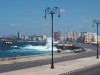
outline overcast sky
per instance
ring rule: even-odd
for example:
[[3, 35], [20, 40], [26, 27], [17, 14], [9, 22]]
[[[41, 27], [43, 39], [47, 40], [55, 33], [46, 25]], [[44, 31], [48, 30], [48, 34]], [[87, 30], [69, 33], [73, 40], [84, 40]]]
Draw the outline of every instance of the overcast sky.
[[93, 19], [100, 19], [100, 0], [0, 0], [0, 35], [17, 35], [17, 31], [18, 33], [19, 31], [24, 35], [41, 35], [45, 34], [46, 35], [50, 35], [51, 33], [51, 15], [47, 15], [47, 17], [48, 18], [44, 19], [45, 12], [44, 12], [47, 7], [52, 7], [50, 8], [56, 7], [56, 6], [60, 8], [61, 12], [61, 16], [59, 19], [57, 14], [54, 14], [54, 31], [61, 31], [62, 34], [64, 34], [64, 32], [70, 31], [87, 32], [94, 32], [96, 31], [96, 27], [94, 27], [93, 29], [92, 24]]

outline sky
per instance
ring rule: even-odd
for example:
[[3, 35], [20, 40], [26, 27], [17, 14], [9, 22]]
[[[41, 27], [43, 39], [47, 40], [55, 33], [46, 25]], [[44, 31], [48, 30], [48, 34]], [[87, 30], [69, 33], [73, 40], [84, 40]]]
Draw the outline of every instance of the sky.
[[54, 33], [55, 31], [59, 31], [63, 34], [62, 35], [66, 32], [72, 31], [81, 32], [96, 32], [96, 26], [94, 27], [92, 27], [93, 21], [95, 19], [100, 19], [100, 0], [0, 0], [0, 35], [4, 36], [9, 35], [17, 35], [18, 32], [21, 32], [22, 35], [46, 35], [50, 36], [51, 34], [51, 16], [50, 14], [46, 16], [46, 19], [44, 18], [45, 14], [45, 10], [48, 6], [49, 7], [52, 9], [55, 7], [59, 7], [60, 9], [60, 18], [58, 18], [58, 14], [54, 14], [53, 16], [54, 16], [53, 24], [54, 28]]

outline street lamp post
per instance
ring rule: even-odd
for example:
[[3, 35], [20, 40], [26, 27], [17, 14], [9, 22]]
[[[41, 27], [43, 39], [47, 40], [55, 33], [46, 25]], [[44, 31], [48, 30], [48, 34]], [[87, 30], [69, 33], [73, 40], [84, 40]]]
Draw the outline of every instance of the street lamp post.
[[97, 58], [96, 56], [97, 60], [99, 58], [98, 53], [98, 44], [99, 46], [98, 41], [98, 29], [100, 22], [100, 20], [95, 20], [97, 19], [93, 20], [93, 27], [95, 23], [97, 26]]
[[54, 65], [53, 54], [53, 16], [54, 14], [58, 14], [58, 17], [60, 17], [60, 9], [57, 7], [55, 7], [52, 9], [49, 7], [45, 9], [45, 19], [47, 14], [48, 15], [51, 14], [52, 28], [51, 26], [52, 30], [52, 54], [51, 65], [51, 69], [54, 69]]

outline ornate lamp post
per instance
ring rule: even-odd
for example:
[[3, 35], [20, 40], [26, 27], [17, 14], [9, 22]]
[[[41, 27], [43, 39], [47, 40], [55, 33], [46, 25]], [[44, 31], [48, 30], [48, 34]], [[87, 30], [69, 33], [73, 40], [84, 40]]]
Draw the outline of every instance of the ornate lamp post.
[[100, 20], [95, 20], [97, 19], [93, 20], [93, 27], [95, 23], [97, 26], [97, 58], [96, 56], [97, 60], [99, 58], [98, 53], [98, 29], [100, 22]]
[[45, 19], [47, 14], [48, 16], [50, 14], [51, 15], [52, 25], [52, 56], [51, 65], [51, 69], [54, 69], [54, 65], [53, 54], [53, 16], [54, 14], [58, 14], [58, 17], [60, 17], [60, 9], [57, 7], [55, 7], [52, 9], [49, 7], [45, 9]]

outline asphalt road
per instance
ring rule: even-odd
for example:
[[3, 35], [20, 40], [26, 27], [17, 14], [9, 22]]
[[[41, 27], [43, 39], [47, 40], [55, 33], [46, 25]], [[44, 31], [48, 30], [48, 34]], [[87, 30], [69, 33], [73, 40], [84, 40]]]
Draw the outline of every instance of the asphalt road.
[[65, 75], [100, 75], [100, 64], [96, 65], [91, 67], [85, 68], [71, 72], [71, 73]]
[[[23, 62], [12, 64], [0, 65], [0, 73], [12, 71], [17, 70], [28, 68], [40, 66], [48, 64], [51, 64], [51, 59], [43, 59], [45, 60], [40, 60], [32, 61], [28, 62], [30, 61], [26, 62]], [[55, 58], [54, 59], [54, 63], [65, 61], [76, 59], [81, 58], [92, 56], [96, 56], [96, 51], [92, 51], [94, 52], [82, 53], [78, 53], [75, 55], [70, 56], [66, 56]]]
[[[0, 73], [12, 71], [17, 70], [28, 68], [35, 67], [43, 65], [50, 64], [51, 63], [51, 59], [43, 59], [45, 60], [40, 60], [32, 61], [28, 62], [30, 61], [26, 62], [19, 62], [21, 63], [12, 64], [0, 65]], [[81, 58], [92, 56], [96, 55], [93, 53], [79, 53], [79, 54], [71, 56], [66, 56], [55, 58], [54, 59], [54, 63], [65, 61], [76, 59]]]

